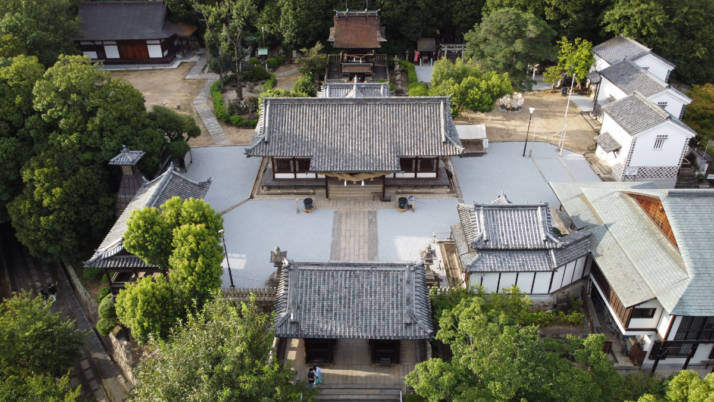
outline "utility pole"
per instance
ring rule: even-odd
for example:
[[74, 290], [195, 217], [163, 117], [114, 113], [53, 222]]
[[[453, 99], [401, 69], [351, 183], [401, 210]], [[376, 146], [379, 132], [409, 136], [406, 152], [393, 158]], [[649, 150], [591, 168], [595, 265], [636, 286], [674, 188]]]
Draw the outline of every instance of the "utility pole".
[[570, 89], [568, 95], [566, 106], [563, 123], [563, 127], [560, 133], [559, 148], [559, 152], [561, 156], [562, 154], [565, 136], [566, 135], [567, 119], [573, 88], [575, 80], [575, 76], [571, 76], [571, 84]]
[[525, 154], [528, 141], [529, 131], [531, 123], [531, 122], [535, 108], [531, 107], [529, 109], [529, 115], [530, 113], [528, 124], [527, 132], [523, 150], [523, 155], [521, 156], [525, 157]]
[[231, 288], [235, 288], [232, 275], [232, 270], [231, 270], [229, 258], [227, 252], [226, 244], [225, 240], [224, 231], [222, 228], [219, 232], [219, 233], [222, 237], [222, 242], [224, 250], [224, 254], [226, 259], [227, 267], [229, 275], [230, 284]]

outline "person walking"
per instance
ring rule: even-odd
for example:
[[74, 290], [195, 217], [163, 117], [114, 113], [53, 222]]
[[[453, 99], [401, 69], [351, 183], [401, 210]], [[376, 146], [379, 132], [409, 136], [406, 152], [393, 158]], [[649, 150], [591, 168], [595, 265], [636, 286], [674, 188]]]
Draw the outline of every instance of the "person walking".
[[313, 368], [315, 372], [316, 378], [315, 384], [318, 384], [323, 382], [322, 373], [322, 369], [318, 366], [314, 365]]
[[315, 370], [311, 367], [308, 371], [307, 375], [308, 383], [308, 388], [314, 388], [315, 384], [316, 377]]

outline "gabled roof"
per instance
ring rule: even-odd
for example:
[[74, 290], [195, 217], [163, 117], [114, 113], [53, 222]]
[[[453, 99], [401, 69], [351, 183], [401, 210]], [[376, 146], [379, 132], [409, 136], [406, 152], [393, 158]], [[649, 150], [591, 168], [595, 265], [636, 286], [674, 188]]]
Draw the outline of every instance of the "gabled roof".
[[80, 28], [77, 40], [142, 40], [167, 38], [175, 34], [184, 33], [181, 29], [167, 20], [167, 9], [165, 4], [160, 1], [134, 2], [127, 1], [119, 1], [115, 2], [86, 2], [79, 5]]
[[651, 49], [646, 47], [638, 42], [625, 36], [617, 36], [597, 45], [592, 48], [593, 53], [595, 54], [612, 65], [626, 59], [633, 60], [647, 54], [651, 53]]
[[277, 337], [286, 338], [392, 339], [428, 339], [433, 337], [430, 304], [425, 279], [424, 265], [401, 263], [361, 262], [290, 262], [281, 268], [276, 307], [275, 331]]
[[638, 91], [643, 95], [648, 97], [667, 89], [668, 85], [650, 74], [645, 70], [628, 60], [624, 60], [600, 71], [601, 75], [628, 94]]
[[437, 157], [462, 154], [462, 149], [450, 112], [448, 97], [382, 97], [378, 98], [264, 98], [261, 107], [262, 112], [256, 130], [252, 145], [245, 151], [248, 156], [285, 157], [302, 157], [311, 158], [309, 170], [313, 172], [400, 172], [399, 157]]
[[369, 49], [380, 48], [382, 42], [386, 42], [384, 31], [384, 27], [381, 26], [378, 11], [374, 10], [354, 11], [346, 10], [348, 11], [335, 11], [334, 24], [330, 29], [330, 35], [327, 41], [332, 42], [333, 48], [344, 49]]
[[464, 270], [472, 272], [549, 271], [585, 255], [589, 252], [588, 233], [577, 232], [561, 237], [554, 235], [551, 226], [551, 217], [547, 204], [511, 204], [504, 194], [491, 204], [457, 204], [457, 210], [461, 223], [451, 227]]
[[[183, 199], [194, 198], [200, 199], [204, 198], [211, 183], [210, 179], [203, 182], [196, 182], [175, 171], [172, 164], [168, 170], [159, 176], [143, 185], [123, 211], [91, 258], [84, 263], [88, 267], [98, 268], [127, 267], [129, 263], [139, 267], [146, 267], [141, 259], [125, 252], [123, 245], [123, 236], [127, 228], [127, 223], [133, 211], [146, 207], [158, 207], [162, 205], [169, 199], [175, 196], [179, 196]], [[121, 255], [123, 258], [113, 258]]]
[[645, 131], [669, 120], [676, 124], [688, 132], [692, 136], [697, 134], [693, 130], [658, 106], [651, 102], [638, 92], [636, 90], [633, 94], [609, 104], [601, 109], [606, 113], [628, 133], [634, 135]]
[[120, 153], [118, 154], [109, 161], [108, 164], [114, 166], [132, 166], [136, 165], [139, 161], [145, 154], [145, 152], [140, 150], [129, 150], [126, 146], [122, 146]]
[[385, 97], [392, 96], [388, 83], [365, 83], [327, 82], [323, 84], [321, 91], [318, 93], [318, 97], [325, 98], [353, 98], [376, 97]]
[[[589, 229], [593, 234], [593, 256], [608, 282], [624, 305], [628, 307], [656, 298], [670, 314], [696, 316], [714, 316], [714, 299], [711, 294], [714, 287], [714, 249], [711, 245], [714, 234], [714, 190], [653, 189], [651, 184], [635, 183], [599, 182], [595, 183], [549, 183], [576, 226]], [[631, 195], [641, 195], [655, 198], [660, 201], [672, 230], [677, 246], [673, 244]]]

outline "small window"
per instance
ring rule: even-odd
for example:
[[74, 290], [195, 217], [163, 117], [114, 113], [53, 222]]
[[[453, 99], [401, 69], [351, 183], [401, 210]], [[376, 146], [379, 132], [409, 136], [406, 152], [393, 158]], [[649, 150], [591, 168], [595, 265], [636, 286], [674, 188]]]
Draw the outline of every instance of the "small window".
[[436, 170], [436, 159], [434, 158], [428, 158], [424, 159], [419, 159], [418, 162], [419, 163], [418, 170], [420, 172], [435, 172]]
[[291, 159], [284, 158], [280, 159], [281, 158], [278, 158], [274, 159], [274, 165], [275, 173], [292, 173], [291, 163]]
[[413, 158], [400, 158], [400, 168], [402, 172], [414, 172], [414, 165], [415, 159]]
[[310, 159], [308, 158], [301, 158], [294, 160], [296, 161], [295, 166], [296, 164], [296, 173], [305, 173], [309, 171], [310, 163]]
[[657, 135], [656, 138], [654, 145], [654, 149], [656, 150], [660, 150], [663, 149], [663, 146], [668, 137], [667, 135]]
[[655, 308], [634, 308], [632, 313], [631, 318], [650, 318], [654, 317], [656, 310]]

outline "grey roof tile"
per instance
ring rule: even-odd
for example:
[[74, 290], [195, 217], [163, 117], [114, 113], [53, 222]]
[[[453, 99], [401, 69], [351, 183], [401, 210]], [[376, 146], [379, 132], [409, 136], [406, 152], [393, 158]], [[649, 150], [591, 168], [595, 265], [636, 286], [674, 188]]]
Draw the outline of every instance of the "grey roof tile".
[[404, 263], [357, 262], [291, 262], [281, 269], [276, 305], [275, 335], [284, 338], [393, 339], [427, 339], [433, 336], [430, 305], [423, 266]]
[[656, 126], [670, 119], [670, 115], [660, 107], [653, 104], [636, 91], [635, 93], [612, 103], [604, 107], [603, 111], [611, 117], [630, 135], [634, 135]]
[[145, 152], [140, 150], [129, 150], [126, 146], [122, 146], [122, 149], [119, 154], [118, 154], [109, 161], [108, 164], [114, 166], [123, 166], [121, 165], [131, 166], [136, 165], [145, 154]]
[[651, 50], [638, 42], [629, 38], [622, 36], [617, 36], [608, 40], [593, 47], [592, 50], [598, 56], [612, 65], [626, 59], [633, 60], [646, 54], [651, 53]]
[[601, 132], [596, 138], [596, 143], [606, 152], [610, 152], [618, 150], [621, 148], [621, 144], [615, 139], [607, 132]]
[[[146, 207], [158, 207], [174, 196], [178, 196], [183, 199], [194, 198], [200, 199], [204, 198], [211, 183], [210, 179], [203, 182], [196, 182], [175, 171], [172, 164], [167, 171], [141, 187], [132, 200], [126, 207], [90, 259], [84, 263], [87, 267], [106, 268], [111, 266], [110, 262], [104, 261], [125, 251], [123, 245], [123, 236], [127, 228], [127, 223], [133, 211]], [[124, 264], [129, 260], [120, 262]]]
[[382, 97], [378, 98], [265, 98], [253, 143], [245, 152], [249, 156], [286, 157], [311, 157], [310, 172], [395, 172], [400, 170], [399, 157], [437, 157], [462, 154], [462, 149], [450, 112], [448, 97]]
[[318, 97], [337, 98], [353, 98], [376, 97], [387, 97], [393, 95], [389, 88], [389, 83], [365, 83], [327, 82], [323, 84], [320, 92], [318, 93]]
[[637, 91], [648, 97], [663, 91], [669, 87], [666, 83], [658, 79], [640, 67], [628, 60], [624, 60], [607, 68], [600, 71], [601, 75], [629, 95]]
[[136, 40], [159, 39], [167, 38], [180, 32], [179, 28], [167, 20], [167, 8], [163, 2], [150, 1], [138, 2], [86, 2], [79, 5], [80, 28], [77, 40]]

